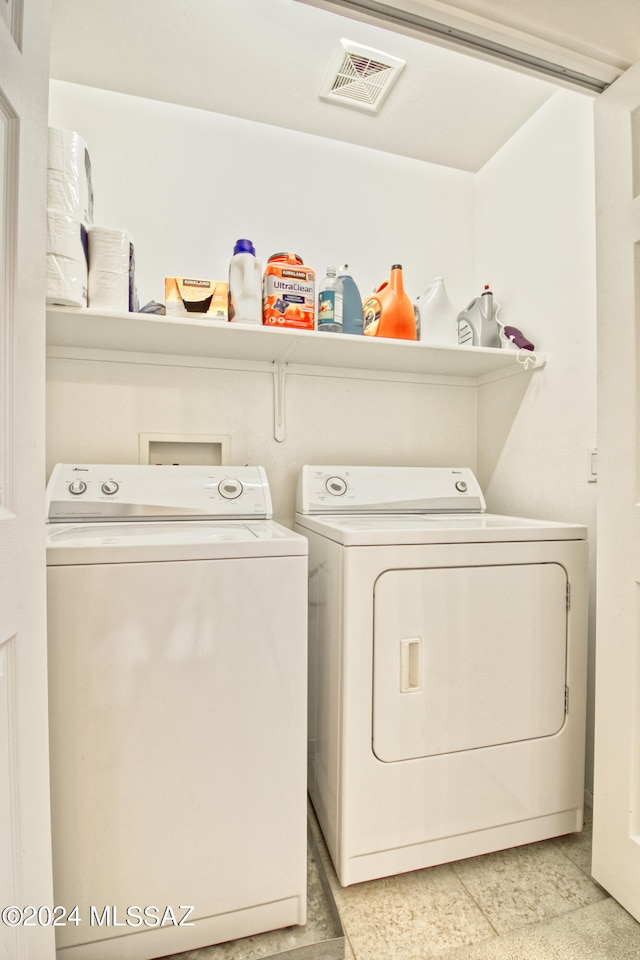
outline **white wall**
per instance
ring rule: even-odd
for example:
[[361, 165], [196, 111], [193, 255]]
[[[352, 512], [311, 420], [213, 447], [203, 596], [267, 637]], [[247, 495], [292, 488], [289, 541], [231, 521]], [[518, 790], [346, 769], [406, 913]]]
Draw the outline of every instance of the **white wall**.
[[295, 485], [302, 463], [445, 464], [470, 462], [475, 453], [475, 396], [472, 388], [295, 375], [287, 376], [287, 439], [283, 444], [274, 441], [272, 377], [267, 373], [180, 366], [145, 365], [85, 360], [50, 360], [48, 380], [49, 468], [57, 461], [137, 463], [139, 432], [230, 435], [232, 463], [257, 463], [265, 466], [272, 490], [275, 517], [289, 526], [293, 521]]
[[[96, 223], [130, 230], [135, 243], [137, 280], [141, 301], [164, 299], [164, 275], [186, 275], [224, 279], [235, 239], [252, 238], [262, 261], [278, 250], [293, 249], [322, 276], [327, 265], [348, 261], [363, 294], [387, 278], [392, 263], [403, 263], [407, 291], [416, 297], [436, 275], [445, 275], [450, 295], [462, 303], [468, 298], [474, 275], [473, 209], [475, 184], [471, 174], [246, 121], [66, 83], [51, 82], [50, 124], [78, 131], [87, 143], [92, 162]], [[303, 462], [475, 464], [475, 389], [471, 386], [424, 383], [409, 376], [402, 382], [323, 376], [287, 376], [287, 440], [281, 445], [273, 439], [271, 376], [247, 371], [55, 359], [48, 366], [48, 468], [59, 460], [137, 462], [139, 432], [229, 434], [232, 461], [263, 463], [271, 482], [276, 516], [288, 523], [292, 521], [295, 479]]]
[[277, 251], [294, 250], [322, 277], [326, 266], [348, 262], [363, 294], [388, 277], [391, 264], [403, 263], [406, 289], [416, 297], [436, 275], [446, 276], [451, 294], [464, 301], [473, 278], [474, 241], [469, 229], [474, 183], [472, 174], [339, 142], [230, 117], [53, 80], [50, 86], [50, 125], [77, 130], [88, 144], [95, 195], [94, 223], [129, 230], [135, 245], [137, 283], [141, 304], [152, 299], [164, 301], [164, 276], [190, 276], [225, 280], [235, 240], [241, 237], [252, 239], [261, 262]]
[[[548, 354], [548, 365], [520, 381], [516, 377], [481, 387], [478, 398], [478, 473], [491, 510], [588, 524], [591, 547], [591, 595], [594, 599], [596, 484], [588, 482], [589, 450], [596, 447], [596, 361], [595, 218], [592, 99], [569, 91], [559, 91], [476, 176], [477, 283], [490, 282], [502, 306], [501, 320], [522, 330], [539, 349]], [[592, 784], [593, 675], [595, 618], [592, 614], [590, 640], [589, 747], [587, 753], [587, 784]]]

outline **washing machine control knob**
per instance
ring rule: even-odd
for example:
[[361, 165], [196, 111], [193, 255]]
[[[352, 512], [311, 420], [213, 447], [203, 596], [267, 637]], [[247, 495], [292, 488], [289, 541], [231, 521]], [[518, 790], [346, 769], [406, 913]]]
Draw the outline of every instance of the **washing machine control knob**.
[[115, 481], [110, 480], [102, 483], [101, 488], [103, 494], [108, 495], [113, 495], [118, 492], [119, 488], [119, 484]]
[[87, 485], [85, 481], [78, 479], [71, 481], [68, 488], [70, 493], [74, 495], [80, 495], [84, 493], [87, 489]]
[[243, 493], [243, 484], [238, 480], [231, 477], [220, 482], [218, 486], [218, 490], [221, 496], [226, 499], [236, 499]]
[[347, 490], [347, 484], [343, 478], [334, 476], [327, 479], [325, 485], [327, 492], [334, 496], [341, 496], [345, 494]]
[[468, 488], [467, 483], [462, 480], [458, 480], [455, 484], [456, 490], [461, 493], [466, 493]]

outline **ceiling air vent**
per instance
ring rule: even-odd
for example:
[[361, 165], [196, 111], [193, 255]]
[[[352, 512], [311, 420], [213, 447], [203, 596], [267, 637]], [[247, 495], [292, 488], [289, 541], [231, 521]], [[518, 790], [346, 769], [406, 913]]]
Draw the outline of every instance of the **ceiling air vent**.
[[377, 113], [390, 90], [405, 65], [405, 61], [381, 52], [347, 40], [342, 39], [340, 47], [331, 64], [320, 93], [321, 99], [373, 113]]

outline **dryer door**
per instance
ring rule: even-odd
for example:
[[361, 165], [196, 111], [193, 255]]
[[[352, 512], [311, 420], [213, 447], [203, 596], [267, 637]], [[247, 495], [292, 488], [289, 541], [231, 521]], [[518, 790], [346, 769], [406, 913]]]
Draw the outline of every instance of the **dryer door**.
[[474, 566], [386, 571], [377, 578], [374, 591], [373, 751], [381, 761], [392, 762], [480, 748], [555, 735], [564, 725], [567, 647], [567, 578], [565, 568], [555, 562], [510, 565]]

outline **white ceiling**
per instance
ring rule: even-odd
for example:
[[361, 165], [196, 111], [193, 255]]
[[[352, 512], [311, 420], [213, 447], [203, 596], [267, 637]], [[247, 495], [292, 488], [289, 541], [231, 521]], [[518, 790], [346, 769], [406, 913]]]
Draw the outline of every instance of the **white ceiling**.
[[[321, 9], [326, 0], [269, 0], [52, 0], [51, 77], [184, 105], [345, 141], [469, 171], [477, 171], [557, 89], [546, 80], [397, 31]], [[640, 58], [638, 23], [639, 0], [536, 0], [530, 10], [526, 0], [456, 0], [455, 5], [434, 0], [386, 0], [399, 7], [451, 19], [451, 13], [467, 26], [482, 27], [477, 11], [494, 14], [496, 22], [488, 26], [513, 43], [521, 35], [511, 25], [520, 18], [529, 31], [526, 42], [545, 45], [554, 19], [563, 27], [558, 36], [566, 37], [580, 10], [584, 33], [572, 48], [580, 58], [594, 58], [596, 40], [601, 45], [598, 60], [615, 76], [633, 59]], [[377, 116], [319, 100], [319, 92], [341, 36], [405, 60], [405, 68]], [[633, 28], [623, 19], [633, 6]], [[598, 32], [605, 20], [609, 29]]]

